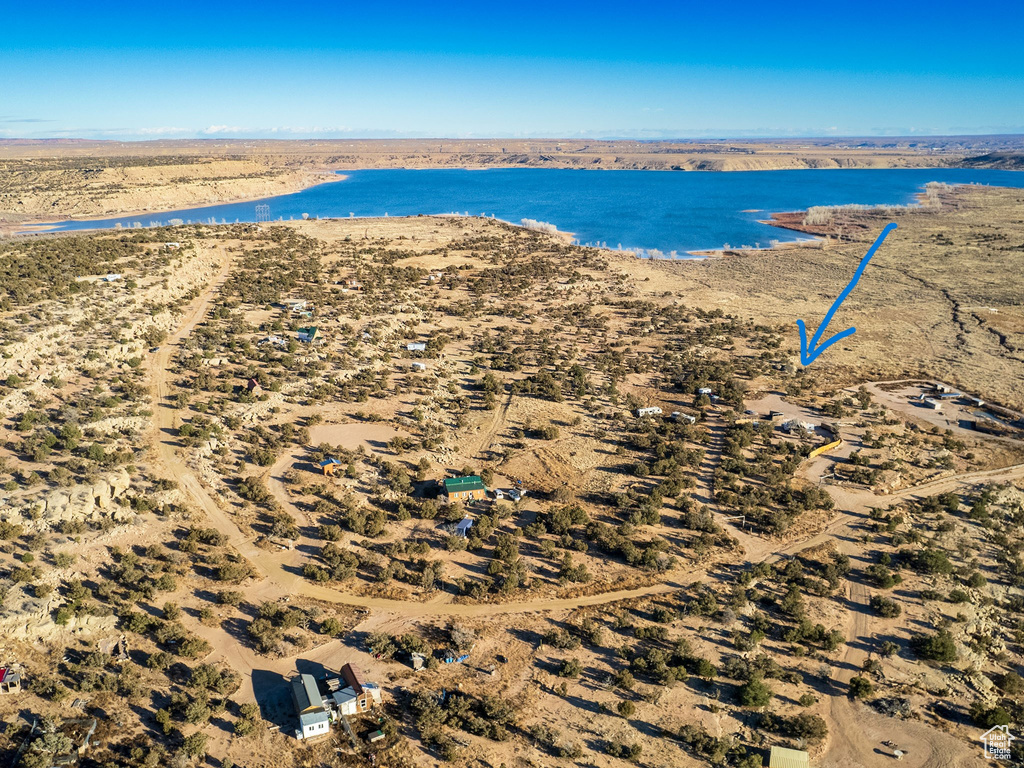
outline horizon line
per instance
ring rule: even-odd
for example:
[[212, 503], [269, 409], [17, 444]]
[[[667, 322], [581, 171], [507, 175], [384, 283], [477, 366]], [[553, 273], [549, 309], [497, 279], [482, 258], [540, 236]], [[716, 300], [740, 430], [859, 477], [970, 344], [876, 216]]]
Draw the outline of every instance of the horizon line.
[[365, 135], [322, 137], [211, 136], [151, 138], [92, 138], [83, 136], [35, 137], [0, 137], [0, 145], [15, 143], [40, 143], [85, 142], [101, 144], [126, 143], [130, 144], [199, 142], [210, 143], [221, 143], [242, 141], [284, 143], [297, 142], [314, 142], [323, 143], [352, 140], [381, 142], [396, 141], [563, 141], [568, 142], [591, 141], [631, 141], [645, 143], [686, 142], [738, 142], [815, 140], [820, 141], [861, 140], [891, 140], [910, 139], [918, 141], [929, 139], [943, 139], [1024, 138], [1024, 131], [1014, 132], [985, 133], [875, 134], [821, 135], [787, 135], [767, 134], [756, 136], [732, 136], [725, 134], [710, 136], [643, 137], [626, 135], [582, 136], [541, 135], [535, 136], [448, 136], [440, 135], [418, 136], [392, 136], [388, 137]]

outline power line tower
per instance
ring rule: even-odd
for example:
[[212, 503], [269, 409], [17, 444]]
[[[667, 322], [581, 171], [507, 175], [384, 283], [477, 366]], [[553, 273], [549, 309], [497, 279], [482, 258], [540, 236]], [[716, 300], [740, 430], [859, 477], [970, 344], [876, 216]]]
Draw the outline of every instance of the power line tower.
[[255, 215], [257, 223], [270, 221], [270, 206], [267, 204], [260, 204], [255, 206]]

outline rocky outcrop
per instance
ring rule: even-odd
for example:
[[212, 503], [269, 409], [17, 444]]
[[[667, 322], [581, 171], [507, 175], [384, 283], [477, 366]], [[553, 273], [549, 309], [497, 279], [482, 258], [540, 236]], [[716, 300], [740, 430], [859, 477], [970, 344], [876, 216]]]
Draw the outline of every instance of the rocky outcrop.
[[[126, 470], [120, 469], [105, 475], [92, 485], [77, 485], [69, 490], [59, 489], [49, 491], [40, 496], [24, 497], [6, 508], [0, 507], [0, 519], [10, 522], [19, 523], [32, 519], [44, 521], [51, 526], [62, 521], [98, 522], [105, 518], [110, 518], [119, 523], [130, 522], [134, 515], [130, 507], [121, 505], [118, 500], [130, 495], [131, 478]], [[29, 514], [36, 509], [40, 514]]]
[[63, 601], [59, 598], [41, 599], [32, 598], [17, 590], [12, 590], [5, 600], [0, 622], [0, 637], [12, 639], [29, 640], [44, 640], [63, 632], [85, 636], [90, 636], [97, 633], [108, 633], [116, 627], [117, 620], [115, 616], [100, 616], [84, 615], [71, 617], [66, 625], [57, 625], [53, 617], [56, 610]]

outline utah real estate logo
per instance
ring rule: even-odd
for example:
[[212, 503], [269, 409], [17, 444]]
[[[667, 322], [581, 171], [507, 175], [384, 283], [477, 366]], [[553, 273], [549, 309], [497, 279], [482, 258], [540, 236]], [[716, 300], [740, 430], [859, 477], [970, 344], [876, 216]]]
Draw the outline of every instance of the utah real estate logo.
[[1008, 725], [999, 725], [992, 728], [980, 737], [984, 745], [984, 755], [986, 759], [1009, 760], [1011, 756], [1011, 742], [1017, 738], [1010, 733]]

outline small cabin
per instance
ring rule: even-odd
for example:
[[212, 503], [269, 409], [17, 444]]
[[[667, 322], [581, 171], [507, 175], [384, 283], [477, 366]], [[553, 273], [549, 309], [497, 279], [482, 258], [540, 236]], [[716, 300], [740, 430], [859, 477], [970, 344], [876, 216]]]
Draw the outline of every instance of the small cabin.
[[419, 352], [426, 351], [426, 343], [420, 342], [407, 343], [406, 347], [407, 351], [414, 352]]
[[652, 406], [654, 407], [650, 407], [638, 408], [636, 412], [637, 417], [641, 417], [661, 415], [663, 411], [660, 407]]
[[22, 692], [22, 677], [20, 673], [8, 668], [0, 668], [0, 694], [10, 694]]
[[334, 457], [329, 457], [318, 463], [318, 466], [325, 476], [334, 476], [338, 470], [338, 468], [342, 466], [342, 462]]

